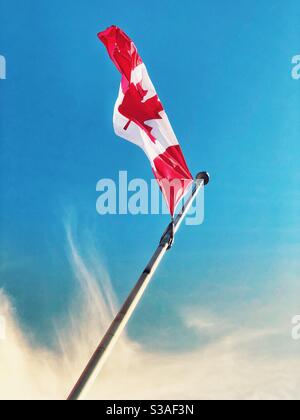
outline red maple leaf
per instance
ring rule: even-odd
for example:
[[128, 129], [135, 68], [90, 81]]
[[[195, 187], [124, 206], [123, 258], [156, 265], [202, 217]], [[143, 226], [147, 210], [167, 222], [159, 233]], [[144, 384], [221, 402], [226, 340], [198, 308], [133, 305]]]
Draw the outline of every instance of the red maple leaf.
[[128, 88], [126, 92], [122, 103], [119, 107], [119, 112], [129, 120], [124, 129], [127, 130], [131, 122], [134, 122], [142, 128], [153, 142], [155, 143], [155, 138], [152, 134], [152, 128], [146, 124], [146, 121], [157, 119], [161, 119], [159, 112], [163, 111], [163, 107], [157, 95], [154, 96], [144, 102], [143, 101], [148, 91], [143, 89], [141, 83], [135, 85], [131, 83]]

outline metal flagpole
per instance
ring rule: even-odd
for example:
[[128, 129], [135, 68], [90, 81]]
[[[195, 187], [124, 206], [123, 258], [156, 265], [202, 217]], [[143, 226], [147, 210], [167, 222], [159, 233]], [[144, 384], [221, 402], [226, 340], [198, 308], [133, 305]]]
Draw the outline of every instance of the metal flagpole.
[[202, 172], [197, 175], [195, 183], [190, 197], [184, 205], [181, 211], [174, 220], [168, 226], [161, 239], [159, 245], [135, 286], [109, 328], [79, 379], [68, 398], [69, 401], [84, 399], [100, 372], [102, 368], [107, 360], [109, 355], [119, 338], [142, 297], [154, 274], [165, 254], [172, 246], [174, 241], [174, 235], [178, 230], [186, 215], [190, 209], [194, 200], [198, 194], [201, 188], [208, 184], [209, 180], [209, 176], [206, 172]]

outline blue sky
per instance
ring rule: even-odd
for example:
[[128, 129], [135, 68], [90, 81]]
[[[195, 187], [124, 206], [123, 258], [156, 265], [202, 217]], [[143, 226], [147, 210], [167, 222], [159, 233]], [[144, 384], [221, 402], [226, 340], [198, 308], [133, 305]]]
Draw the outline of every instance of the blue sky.
[[[178, 308], [196, 304], [221, 316], [232, 316], [237, 312], [241, 323], [244, 306], [258, 300], [261, 304], [277, 290], [278, 284], [299, 276], [299, 246], [300, 204], [298, 194], [300, 178], [299, 114], [300, 82], [292, 79], [292, 57], [300, 53], [299, 36], [300, 1], [197, 1], [117, 1], [112, 2], [69, 0], [48, 2], [0, 0], [0, 53], [7, 59], [7, 80], [0, 82], [0, 192], [0, 255], [1, 259], [0, 284], [13, 298], [22, 321], [43, 341], [51, 341], [53, 316], [62, 320], [77, 289], [69, 262], [65, 226], [70, 225], [83, 253], [87, 255], [93, 243], [111, 276], [117, 294], [121, 301], [130, 289], [157, 243], [168, 218], [155, 216], [99, 216], [96, 212], [96, 183], [101, 177], [117, 179], [119, 170], [128, 170], [130, 176], [151, 179], [152, 174], [147, 160], [140, 150], [115, 136], [112, 127], [112, 111], [117, 95], [120, 77], [95, 34], [113, 24], [118, 25], [134, 39], [179, 139], [192, 173], [205, 169], [211, 173], [212, 181], [206, 192], [206, 220], [203, 226], [185, 228], [179, 233], [175, 247], [167, 257], [130, 327], [130, 333], [149, 346], [158, 332], [162, 335], [161, 348], [172, 347], [171, 336], [179, 330], [182, 338], [188, 334], [181, 325]], [[294, 299], [291, 303], [291, 317], [298, 303]]]

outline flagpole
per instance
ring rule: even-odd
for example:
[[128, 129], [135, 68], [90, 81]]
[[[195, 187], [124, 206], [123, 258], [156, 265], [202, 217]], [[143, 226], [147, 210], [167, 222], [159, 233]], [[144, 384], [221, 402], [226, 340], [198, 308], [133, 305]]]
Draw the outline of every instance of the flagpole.
[[191, 195], [176, 218], [169, 224], [161, 239], [159, 245], [139, 279], [137, 283], [129, 295], [127, 299], [106, 333], [70, 394], [68, 398], [69, 401], [84, 399], [95, 381], [108, 358], [110, 353], [115, 345], [131, 317], [142, 297], [161, 261], [166, 253], [172, 246], [174, 241], [174, 237], [184, 219], [191, 207], [201, 188], [208, 184], [209, 180], [209, 176], [206, 172], [202, 172], [197, 175]]

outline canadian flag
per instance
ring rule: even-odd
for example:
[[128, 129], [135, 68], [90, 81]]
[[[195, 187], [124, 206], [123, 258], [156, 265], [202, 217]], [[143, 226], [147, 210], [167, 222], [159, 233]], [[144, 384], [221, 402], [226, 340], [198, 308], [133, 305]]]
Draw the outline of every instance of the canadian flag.
[[97, 35], [106, 47], [110, 57], [122, 75], [121, 84], [114, 111], [113, 122], [114, 128], [117, 135], [137, 145], [144, 150], [151, 163], [153, 171], [167, 202], [171, 214], [173, 217], [177, 205], [192, 183], [193, 179], [185, 161], [184, 157], [171, 125], [148, 74], [147, 70], [132, 40], [119, 28], [115, 26], [111, 27]]

